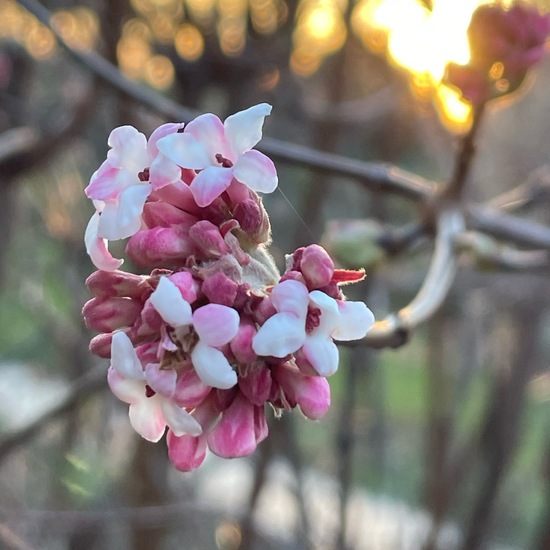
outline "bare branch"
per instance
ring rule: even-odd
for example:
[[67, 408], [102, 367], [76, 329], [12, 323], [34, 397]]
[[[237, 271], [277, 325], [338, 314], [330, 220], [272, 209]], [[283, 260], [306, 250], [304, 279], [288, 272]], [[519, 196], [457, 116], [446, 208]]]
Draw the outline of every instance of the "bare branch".
[[78, 404], [93, 394], [105, 388], [106, 388], [106, 373], [104, 368], [98, 368], [89, 372], [85, 375], [75, 381], [67, 396], [49, 410], [42, 414], [35, 420], [26, 426], [19, 430], [5, 435], [0, 441], [0, 462], [15, 448], [23, 444], [30, 438], [37, 434], [40, 430], [50, 422], [62, 416], [72, 409]]
[[475, 232], [467, 232], [457, 237], [456, 244], [460, 250], [467, 251], [471, 253], [477, 265], [483, 268], [498, 268], [510, 270], [533, 270], [547, 268], [550, 266], [550, 251], [546, 250], [518, 250], [509, 246], [504, 245], [492, 238], [484, 234]]
[[448, 209], [441, 213], [437, 222], [437, 231], [434, 252], [428, 272], [421, 288], [410, 304], [402, 309], [396, 314], [391, 314], [383, 320], [376, 322], [362, 342], [377, 348], [386, 347], [398, 347], [407, 342], [410, 331], [426, 320], [440, 307], [447, 295], [454, 279], [456, 271], [456, 259], [454, 244], [456, 237], [464, 231], [464, 220], [461, 213], [454, 209]]
[[469, 205], [467, 209], [467, 215], [468, 227], [485, 233], [501, 240], [509, 241], [518, 245], [544, 249], [550, 249], [550, 228], [530, 220], [526, 220], [475, 205]]

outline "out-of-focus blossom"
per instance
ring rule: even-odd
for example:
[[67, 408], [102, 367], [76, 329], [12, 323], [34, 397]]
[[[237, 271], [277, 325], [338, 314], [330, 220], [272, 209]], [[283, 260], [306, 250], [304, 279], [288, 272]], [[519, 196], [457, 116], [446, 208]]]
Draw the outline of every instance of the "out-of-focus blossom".
[[517, 3], [508, 9], [500, 4], [481, 5], [473, 14], [468, 33], [471, 57], [469, 63], [463, 66], [452, 63], [447, 68], [446, 81], [459, 89], [464, 97], [474, 104], [480, 104], [490, 99], [508, 94], [518, 89], [524, 80], [529, 69], [541, 60], [545, 52], [545, 45], [550, 32], [550, 18], [548, 14], [541, 14], [535, 7], [522, 3]]

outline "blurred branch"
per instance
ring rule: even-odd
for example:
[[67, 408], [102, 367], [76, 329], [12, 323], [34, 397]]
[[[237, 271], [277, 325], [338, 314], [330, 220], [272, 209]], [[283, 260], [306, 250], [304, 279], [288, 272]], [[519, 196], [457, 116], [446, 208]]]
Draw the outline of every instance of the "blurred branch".
[[391, 314], [383, 320], [376, 322], [372, 329], [368, 332], [363, 342], [373, 347], [397, 347], [404, 344], [407, 340], [411, 331], [431, 316], [440, 306], [446, 297], [454, 279], [456, 268], [456, 257], [454, 247], [455, 238], [464, 230], [464, 220], [460, 212], [454, 209], [450, 209], [442, 212], [437, 222], [437, 230], [434, 251], [429, 269], [421, 288], [410, 304], [402, 309], [396, 314]]
[[[397, 194], [413, 200], [428, 199], [439, 186], [420, 177], [389, 165], [373, 163], [346, 158], [339, 155], [326, 153], [273, 138], [264, 138], [257, 148], [280, 160], [333, 174], [351, 177], [359, 180], [370, 190]], [[193, 110], [183, 107], [175, 102], [126, 78], [117, 68], [94, 51], [83, 51], [72, 48], [64, 41], [62, 36], [51, 24], [52, 14], [38, 2], [34, 0], [19, 0], [17, 2], [38, 18], [40, 22], [49, 27], [66, 50], [78, 61], [84, 65], [112, 87], [164, 116], [174, 120], [188, 121], [200, 114]]]
[[14, 449], [24, 444], [42, 430], [47, 424], [79, 406], [88, 398], [95, 393], [106, 388], [106, 372], [104, 368], [97, 368], [90, 371], [75, 381], [72, 386], [67, 396], [49, 410], [41, 414], [40, 417], [21, 429], [5, 435], [0, 440], [0, 463]]
[[526, 270], [533, 270], [547, 268], [550, 266], [550, 251], [546, 250], [518, 250], [500, 243], [494, 239], [482, 233], [470, 231], [458, 236], [455, 243], [461, 251], [466, 251], [471, 253], [475, 262], [479, 267], [487, 269]]
[[529, 176], [526, 182], [489, 200], [485, 205], [489, 208], [508, 211], [520, 209], [537, 203], [541, 200], [546, 200], [550, 199], [550, 166], [544, 165], [533, 171]]
[[0, 539], [2, 543], [2, 547], [8, 550], [33, 550], [33, 547], [31, 546], [17, 535], [6, 523], [0, 523]]
[[444, 198], [456, 201], [460, 200], [463, 196], [468, 177], [475, 154], [475, 140], [483, 117], [484, 109], [484, 105], [482, 104], [473, 108], [473, 122], [469, 132], [460, 140], [460, 148], [456, 160], [455, 168], [447, 186], [445, 188], [442, 194]]
[[469, 205], [467, 209], [467, 216], [468, 226], [472, 229], [483, 232], [496, 238], [502, 240], [506, 240], [519, 245], [537, 248], [550, 249], [550, 228], [540, 224], [531, 220], [526, 220], [476, 205]]

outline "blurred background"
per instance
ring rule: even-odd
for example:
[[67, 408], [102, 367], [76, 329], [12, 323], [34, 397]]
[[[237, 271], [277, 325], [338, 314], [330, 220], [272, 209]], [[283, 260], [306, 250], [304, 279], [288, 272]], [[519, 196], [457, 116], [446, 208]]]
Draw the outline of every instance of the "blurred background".
[[[491, 550], [550, 550], [550, 287], [547, 271], [517, 272], [494, 270], [463, 257], [455, 285], [442, 310], [398, 350], [341, 349], [341, 368], [331, 379], [333, 407], [321, 422], [306, 421], [297, 411], [270, 422], [270, 436], [251, 458], [225, 461], [210, 455], [199, 471], [183, 474], [169, 466], [164, 443], [149, 444], [131, 430], [126, 407], [108, 391], [105, 374], [109, 363], [88, 353], [90, 334], [79, 313], [88, 296], [83, 281], [94, 269], [83, 247], [83, 231], [94, 209], [82, 192], [92, 173], [106, 157], [108, 133], [117, 125], [132, 124], [147, 135], [164, 120], [155, 110], [104, 83], [58, 44], [52, 32], [16, 1], [0, 0], [0, 549], [194, 549]], [[466, 30], [477, 0], [52, 0], [42, 2], [54, 15], [51, 23], [73, 49], [85, 53], [94, 50], [119, 67], [124, 76], [191, 109], [225, 116], [265, 100], [275, 107], [264, 128], [264, 135], [363, 160], [391, 163], [442, 183], [451, 172], [456, 141], [471, 125], [470, 107], [441, 82], [446, 61], [468, 61]], [[273, 253], [281, 269], [286, 253], [311, 242], [334, 242], [335, 220], [368, 220], [397, 228], [419, 219], [417, 204], [403, 198], [369, 191], [348, 179], [277, 160], [281, 189], [264, 199], [273, 224]], [[550, 181], [550, 59], [546, 59], [516, 101], [495, 103], [483, 121], [469, 192], [471, 199], [482, 202], [528, 181]], [[433, 247], [427, 237], [402, 254], [390, 256], [369, 241], [367, 229], [360, 246], [340, 255], [346, 267], [366, 266], [369, 277], [348, 295], [366, 301], [379, 319], [407, 304], [421, 285]], [[524, 215], [545, 224], [550, 220], [543, 196]], [[123, 243], [113, 243], [114, 255], [122, 253]]]

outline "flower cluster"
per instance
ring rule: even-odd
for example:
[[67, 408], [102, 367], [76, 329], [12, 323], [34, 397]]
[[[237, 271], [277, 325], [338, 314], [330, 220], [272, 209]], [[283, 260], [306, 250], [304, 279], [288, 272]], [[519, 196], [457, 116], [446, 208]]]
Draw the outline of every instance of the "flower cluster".
[[[181, 471], [193, 470], [203, 462], [207, 448], [221, 457], [248, 456], [268, 434], [265, 407], [268, 402], [277, 413], [298, 406], [309, 419], [321, 418], [330, 405], [330, 391], [326, 378], [338, 368], [338, 350], [333, 340], [362, 339], [374, 321], [371, 311], [361, 302], [346, 301], [339, 286], [362, 279], [363, 272], [338, 270], [324, 249], [314, 244], [288, 255], [286, 270], [281, 278], [266, 248], [270, 239], [269, 219], [257, 192], [272, 192], [277, 186], [276, 170], [271, 160], [253, 148], [260, 139], [263, 121], [272, 108], [264, 103], [227, 118], [224, 123], [209, 113], [187, 124], [166, 124], [157, 129], [148, 140], [131, 126], [114, 129], [109, 139], [110, 152], [85, 191], [97, 207], [85, 233], [86, 248], [98, 269], [86, 281], [93, 298], [84, 305], [83, 314], [88, 326], [101, 333], [90, 341], [91, 352], [111, 360], [107, 379], [114, 394], [129, 405], [130, 424], [149, 441], [159, 441], [168, 427], [167, 441], [170, 460]], [[128, 238], [126, 253], [135, 264], [150, 271], [146, 276], [119, 271], [122, 261], [110, 255], [107, 241]]]
[[524, 80], [528, 70], [542, 59], [545, 51], [545, 44], [550, 32], [550, 19], [548, 14], [542, 14], [534, 7], [521, 3], [517, 3], [507, 10], [500, 4], [495, 3], [480, 6], [473, 14], [468, 33], [471, 57], [470, 62], [464, 66], [452, 63], [447, 67], [446, 81], [460, 89], [464, 97], [474, 104], [480, 104], [490, 99], [502, 96], [517, 90]]

